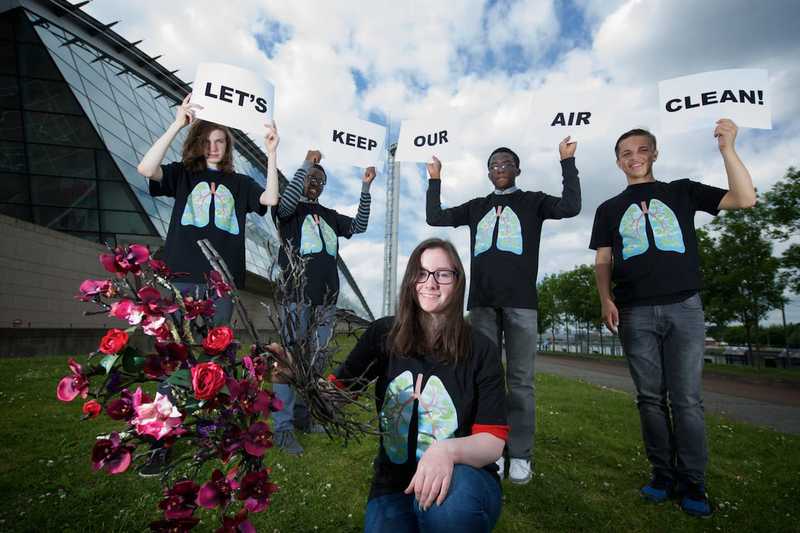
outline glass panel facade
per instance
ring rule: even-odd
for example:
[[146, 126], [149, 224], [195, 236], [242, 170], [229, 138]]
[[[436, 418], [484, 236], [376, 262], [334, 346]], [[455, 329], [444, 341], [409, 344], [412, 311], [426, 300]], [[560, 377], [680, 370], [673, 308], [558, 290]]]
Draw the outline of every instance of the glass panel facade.
[[[0, 15], [0, 102], [0, 212], [97, 242], [146, 242], [156, 247], [166, 235], [173, 205], [172, 199], [150, 197], [145, 179], [138, 174], [136, 167], [142, 156], [174, 119], [176, 101], [166, 96], [112, 59], [103, 56], [88, 43], [79, 40], [65, 47], [75, 36], [56, 25], [58, 21], [39, 21], [37, 16], [17, 9]], [[246, 256], [248, 270], [267, 279], [274, 279], [277, 272], [275, 251], [279, 241], [274, 224], [267, 218], [249, 214], [247, 223]], [[266, 181], [264, 165], [237, 149], [234, 155], [237, 171], [250, 176], [265, 187]], [[340, 304], [366, 317], [371, 316], [356, 296], [357, 287], [351, 287], [340, 274], [342, 281]], [[181, 147], [187, 132], [183, 129], [168, 150], [164, 163], [179, 160]]]

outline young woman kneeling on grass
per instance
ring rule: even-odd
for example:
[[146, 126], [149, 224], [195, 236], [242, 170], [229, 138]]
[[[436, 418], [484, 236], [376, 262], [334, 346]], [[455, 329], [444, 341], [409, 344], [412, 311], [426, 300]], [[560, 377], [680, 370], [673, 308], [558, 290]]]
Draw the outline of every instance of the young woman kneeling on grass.
[[501, 489], [495, 461], [501, 456], [508, 433], [503, 375], [499, 354], [493, 342], [471, 329], [462, 316], [466, 281], [460, 258], [451, 242], [431, 238], [418, 245], [411, 255], [402, 282], [397, 316], [383, 318], [372, 323], [331, 379], [341, 388], [376, 379], [376, 400], [382, 434], [366, 511], [365, 531], [425, 532], [444, 531], [475, 532], [490, 531], [496, 523], [501, 511]]

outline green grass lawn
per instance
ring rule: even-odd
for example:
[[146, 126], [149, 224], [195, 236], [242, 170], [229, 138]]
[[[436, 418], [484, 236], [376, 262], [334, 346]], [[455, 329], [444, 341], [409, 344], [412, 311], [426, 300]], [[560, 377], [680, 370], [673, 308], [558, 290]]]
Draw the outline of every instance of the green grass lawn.
[[[636, 490], [649, 476], [640, 440], [638, 416], [632, 398], [626, 394], [551, 375], [539, 375], [537, 379], [537, 435], [535, 480], [523, 487], [504, 483], [504, 508], [497, 531], [520, 533], [532, 531], [797, 531], [800, 515], [800, 438], [708, 415], [707, 419], [710, 453], [708, 484], [718, 512], [709, 520], [690, 519], [672, 504], [652, 505], [641, 502]], [[145, 531], [149, 522], [160, 517], [158, 482], [127, 473], [116, 476], [92, 472], [89, 456], [95, 434], [120, 426], [104, 416], [94, 421], [79, 422], [81, 401], [64, 404], [55, 399], [56, 382], [67, 370], [65, 357], [1, 359], [0, 398], [0, 531]], [[267, 512], [252, 517], [260, 532], [360, 531], [377, 441], [373, 437], [344, 447], [322, 435], [302, 435], [301, 440], [307, 453], [294, 459], [271, 449], [266, 456], [274, 479], [281, 487]], [[218, 523], [214, 512], [200, 511], [202, 522], [196, 531], [213, 531]]]

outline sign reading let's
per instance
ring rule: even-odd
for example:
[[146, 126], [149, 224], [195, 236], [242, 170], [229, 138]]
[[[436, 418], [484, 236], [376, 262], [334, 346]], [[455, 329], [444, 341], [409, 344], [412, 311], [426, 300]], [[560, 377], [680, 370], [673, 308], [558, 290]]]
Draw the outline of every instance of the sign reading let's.
[[255, 73], [235, 66], [219, 63], [203, 63], [198, 66], [192, 93], [191, 102], [203, 106], [197, 113], [198, 118], [237, 129], [260, 136], [265, 133], [265, 123], [273, 117], [274, 105], [274, 85]]

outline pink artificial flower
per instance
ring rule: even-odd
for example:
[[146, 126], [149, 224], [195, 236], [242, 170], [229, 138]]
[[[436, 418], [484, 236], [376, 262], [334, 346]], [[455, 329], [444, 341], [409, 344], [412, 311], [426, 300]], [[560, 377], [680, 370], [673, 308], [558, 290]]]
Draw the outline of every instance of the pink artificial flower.
[[144, 310], [143, 306], [138, 305], [130, 299], [124, 299], [113, 303], [110, 311], [108, 315], [126, 321], [131, 325], [138, 325], [144, 317]]
[[84, 399], [88, 396], [89, 384], [89, 380], [82, 372], [82, 367], [76, 362], [74, 358], [70, 357], [68, 363], [72, 374], [64, 377], [59, 381], [57, 388], [57, 398], [62, 401], [69, 402], [79, 395]]
[[147, 286], [140, 289], [137, 294], [141, 300], [146, 314], [160, 316], [169, 313], [175, 312], [178, 308], [177, 304], [162, 299], [160, 292], [156, 288]]
[[169, 269], [164, 261], [154, 259], [150, 259], [149, 264], [151, 268], [156, 274], [166, 278], [172, 278], [172, 273], [170, 269]]
[[128, 247], [115, 247], [110, 254], [100, 254], [100, 262], [107, 271], [114, 273], [121, 277], [130, 272], [139, 275], [141, 271], [140, 265], [148, 261], [150, 257], [150, 252], [146, 246], [138, 244], [133, 244]]
[[172, 404], [167, 396], [157, 392], [154, 401], [149, 403], [142, 403], [135, 407], [136, 416], [130, 423], [135, 426], [137, 432], [141, 435], [149, 435], [159, 440], [168, 435], [179, 428], [182, 422], [182, 415], [178, 409]]
[[212, 271], [207, 274], [208, 285], [216, 292], [218, 298], [221, 298], [228, 294], [232, 289], [231, 285], [223, 281], [222, 277], [220, 273], [216, 271]]
[[162, 316], [147, 315], [143, 320], [141, 324], [144, 333], [150, 336], [155, 336], [158, 340], [165, 341], [171, 338], [169, 331], [169, 329], [166, 324], [166, 318]]
[[79, 289], [81, 294], [75, 297], [82, 301], [89, 301], [93, 299], [93, 297], [100, 295], [108, 297], [112, 296], [114, 290], [110, 280], [95, 280], [87, 279], [81, 283]]
[[115, 432], [111, 434], [109, 439], [99, 439], [96, 441], [92, 451], [92, 465], [94, 470], [98, 470], [102, 468], [110, 474], [118, 474], [124, 472], [129, 467], [132, 457], [131, 453], [134, 448], [130, 446], [121, 444], [121, 440], [118, 433]]
[[256, 472], [250, 472], [246, 474], [242, 481], [238, 495], [238, 500], [244, 500], [246, 509], [251, 512], [256, 513], [266, 510], [269, 506], [271, 494], [278, 491], [278, 486], [269, 481], [269, 474], [268, 470], [263, 470]]

